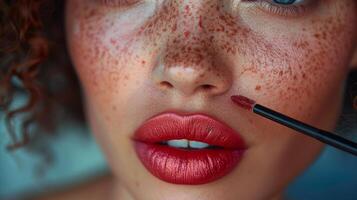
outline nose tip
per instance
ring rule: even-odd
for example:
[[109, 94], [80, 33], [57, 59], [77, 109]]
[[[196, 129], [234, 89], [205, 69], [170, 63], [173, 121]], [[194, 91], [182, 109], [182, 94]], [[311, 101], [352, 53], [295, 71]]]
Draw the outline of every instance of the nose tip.
[[197, 93], [203, 93], [206, 95], [217, 95], [225, 93], [229, 89], [230, 85], [230, 81], [218, 72], [212, 69], [204, 70], [200, 70], [193, 67], [181, 66], [174, 66], [166, 67], [163, 65], [160, 67], [156, 68], [154, 73], [158, 84], [161, 90], [168, 90], [175, 91], [187, 96], [191, 96]]

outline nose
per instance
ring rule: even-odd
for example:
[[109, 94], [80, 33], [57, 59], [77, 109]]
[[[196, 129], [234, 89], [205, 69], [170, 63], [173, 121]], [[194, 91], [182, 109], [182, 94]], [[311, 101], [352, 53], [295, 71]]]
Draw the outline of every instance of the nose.
[[157, 66], [154, 72], [156, 83], [161, 90], [167, 90], [176, 91], [184, 95], [189, 96], [193, 95], [196, 93], [204, 93], [207, 95], [217, 95], [225, 93], [229, 89], [230, 81], [223, 75], [217, 74], [220, 72], [215, 73], [212, 71], [217, 71], [212, 68], [208, 66], [201, 66], [205, 68], [197, 69], [197, 66], [191, 65], [175, 65], [173, 66], [161, 65]]
[[182, 19], [179, 17], [175, 20], [174, 24], [176, 31], [169, 34], [167, 37], [162, 49], [163, 49], [159, 54], [157, 63], [154, 67], [152, 75], [156, 85], [162, 90], [182, 93], [182, 95], [191, 96], [200, 93], [206, 95], [220, 95], [229, 90], [232, 84], [232, 75], [225, 63], [215, 49], [214, 46], [213, 36], [208, 34], [204, 29], [208, 28], [202, 20], [202, 16], [197, 16], [191, 15], [190, 22], [191, 25], [187, 25], [187, 19]]

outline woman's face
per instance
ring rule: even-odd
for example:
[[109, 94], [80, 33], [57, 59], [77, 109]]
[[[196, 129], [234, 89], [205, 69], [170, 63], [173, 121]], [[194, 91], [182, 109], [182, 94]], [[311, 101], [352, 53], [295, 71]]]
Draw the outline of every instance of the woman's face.
[[[312, 162], [321, 149], [322, 144], [310, 138], [255, 115], [234, 105], [230, 99], [231, 95], [242, 94], [262, 104], [323, 129], [332, 130], [339, 115], [344, 84], [356, 42], [357, 23], [356, 6], [354, 0], [300, 0], [296, 1], [248, 0], [90, 0], [67, 0], [66, 13], [66, 30], [69, 51], [83, 88], [88, 119], [94, 135], [101, 146], [118, 183], [118, 196], [136, 199], [269, 199], [279, 194], [293, 178]], [[234, 164], [218, 177], [197, 182], [173, 181], [157, 174], [146, 165], [148, 161], [137, 153], [133, 138], [136, 131], [145, 121], [159, 114], [168, 112], [183, 115], [205, 114], [224, 123], [243, 139], [245, 149]], [[206, 151], [219, 151], [219, 149], [184, 150], [175, 148], [176, 151], [182, 151], [184, 156], [196, 155], [197, 151], [202, 151], [204, 157]], [[158, 156], [154, 162], [167, 162], [166, 170], [178, 169], [175, 163]], [[189, 174], [186, 163], [176, 173]], [[191, 169], [202, 170], [199, 162], [194, 161]], [[171, 152], [156, 148], [157, 154]], [[213, 162], [212, 168], [220, 168], [219, 164]]]

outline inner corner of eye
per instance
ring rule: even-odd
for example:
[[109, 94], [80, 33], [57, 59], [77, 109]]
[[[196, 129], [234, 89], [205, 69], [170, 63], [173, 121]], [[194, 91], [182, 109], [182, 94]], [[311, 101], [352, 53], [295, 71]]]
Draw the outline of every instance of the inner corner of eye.
[[138, 3], [141, 0], [100, 0], [101, 3], [107, 6], [127, 6]]

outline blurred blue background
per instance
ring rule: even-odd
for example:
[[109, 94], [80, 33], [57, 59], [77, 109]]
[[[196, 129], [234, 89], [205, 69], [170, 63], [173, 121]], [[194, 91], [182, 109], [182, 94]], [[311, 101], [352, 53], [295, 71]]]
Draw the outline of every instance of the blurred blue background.
[[[70, 184], [75, 184], [94, 176], [100, 176], [107, 173], [108, 169], [104, 158], [98, 147], [87, 129], [77, 124], [69, 124], [64, 125], [57, 131], [61, 134], [50, 136], [50, 144], [43, 152], [52, 152], [55, 157], [54, 165], [45, 170], [45, 176], [38, 178], [35, 169], [40, 169], [43, 158], [38, 153], [21, 149], [9, 154], [4, 148], [10, 142], [4, 128], [4, 123], [0, 123], [0, 199], [8, 199], [15, 194], [26, 194], [29, 192], [42, 192], [52, 188]], [[327, 200], [357, 200], [357, 157], [353, 156], [330, 147], [327, 147], [316, 161], [299, 177], [290, 185], [286, 192], [289, 199], [296, 200], [324, 199]], [[357, 134], [352, 134], [355, 138]]]

